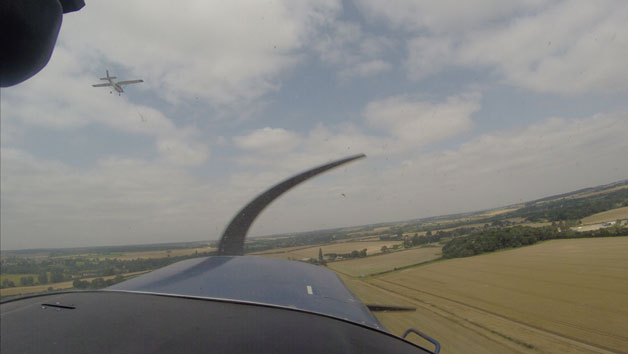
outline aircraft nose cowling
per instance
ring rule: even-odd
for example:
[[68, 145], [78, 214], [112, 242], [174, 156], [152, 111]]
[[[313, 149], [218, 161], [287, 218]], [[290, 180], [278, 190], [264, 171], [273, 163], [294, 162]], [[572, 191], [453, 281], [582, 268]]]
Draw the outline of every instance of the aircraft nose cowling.
[[114, 285], [106, 290], [142, 292], [251, 302], [298, 309], [319, 313], [344, 319], [379, 329], [385, 328], [345, 286], [335, 273], [324, 268], [300, 262], [251, 256], [215, 256], [187, 260], [179, 262], [139, 277]]

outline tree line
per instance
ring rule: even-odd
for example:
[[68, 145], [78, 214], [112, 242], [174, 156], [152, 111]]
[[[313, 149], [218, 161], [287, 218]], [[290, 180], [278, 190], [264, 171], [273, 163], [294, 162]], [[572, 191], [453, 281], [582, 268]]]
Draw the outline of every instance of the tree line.
[[[324, 254], [325, 258], [330, 260], [331, 261], [337, 260], [338, 258], [347, 259], [360, 258], [367, 257], [367, 248], [360, 250], [354, 250], [350, 252], [346, 253], [326, 253]], [[319, 259], [323, 259], [320, 257], [319, 255]]]
[[115, 284], [120, 282], [124, 280], [124, 277], [121, 275], [117, 275], [116, 277], [112, 278], [106, 280], [101, 277], [93, 279], [91, 282], [85, 280], [75, 279], [73, 282], [73, 287], [79, 289], [97, 289], [107, 287]]
[[558, 200], [526, 206], [510, 213], [508, 213], [508, 217], [522, 217], [532, 222], [546, 220], [551, 221], [574, 220], [580, 219], [593, 214], [621, 207], [628, 206], [628, 189], [619, 189], [619, 190], [604, 194], [590, 196], [586, 197], [569, 199], [565, 198]]
[[314, 245], [330, 243], [336, 241], [355, 237], [347, 232], [339, 230], [324, 230], [320, 231], [316, 231], [301, 233], [294, 235], [279, 238], [265, 239], [266, 238], [248, 239], [244, 246], [244, 252], [249, 253], [279, 248]]
[[545, 227], [537, 227], [517, 226], [509, 228], [492, 229], [475, 232], [468, 236], [453, 239], [443, 246], [442, 252], [444, 258], [453, 258], [466, 257], [508, 248], [515, 248], [527, 245], [531, 245], [541, 241], [553, 239], [583, 238], [598, 237], [606, 237], [623, 236], [628, 235], [628, 227], [617, 226], [589, 231], [578, 232], [568, 228], [554, 227], [549, 226]]
[[216, 255], [212, 252], [204, 252], [187, 255], [158, 258], [139, 258], [130, 260], [89, 258], [85, 257], [59, 258], [49, 258], [42, 260], [27, 258], [13, 257], [2, 260], [1, 266], [3, 274], [39, 274], [36, 276], [26, 275], [20, 278], [19, 285], [7, 279], [3, 280], [0, 286], [4, 288], [19, 286], [40, 285], [67, 281], [85, 277], [100, 277], [157, 269], [182, 260], [199, 257]]

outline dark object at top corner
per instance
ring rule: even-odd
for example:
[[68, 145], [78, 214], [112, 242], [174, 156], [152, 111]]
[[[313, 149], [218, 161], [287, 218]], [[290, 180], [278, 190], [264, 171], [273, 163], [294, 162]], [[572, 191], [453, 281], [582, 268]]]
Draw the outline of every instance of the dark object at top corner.
[[16, 85], [32, 77], [46, 66], [52, 55], [62, 22], [63, 13], [78, 11], [85, 5], [84, 0], [0, 0], [0, 31], [3, 35], [0, 39], [0, 87], [8, 87]]
[[63, 9], [63, 13], [73, 12], [79, 10], [85, 6], [85, 4], [84, 0], [59, 0]]

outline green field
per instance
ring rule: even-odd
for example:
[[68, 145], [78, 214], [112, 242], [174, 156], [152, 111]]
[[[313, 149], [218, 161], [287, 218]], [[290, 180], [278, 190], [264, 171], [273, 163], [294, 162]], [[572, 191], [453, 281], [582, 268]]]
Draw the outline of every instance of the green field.
[[426, 247], [422, 248], [414, 248], [407, 250], [389, 253], [371, 257], [329, 263], [328, 267], [335, 271], [352, 276], [365, 276], [393, 270], [396, 268], [401, 268], [437, 259], [441, 257], [441, 247]]
[[472, 352], [589, 353], [628, 353], [628, 247], [628, 237], [554, 240], [527, 247], [466, 258], [454, 259], [402, 270], [375, 277], [362, 279], [341, 275], [348, 286], [363, 302], [416, 306], [417, 312], [377, 314], [384, 325], [394, 333], [400, 334], [409, 327], [415, 327], [437, 338], [443, 346], [443, 353]]

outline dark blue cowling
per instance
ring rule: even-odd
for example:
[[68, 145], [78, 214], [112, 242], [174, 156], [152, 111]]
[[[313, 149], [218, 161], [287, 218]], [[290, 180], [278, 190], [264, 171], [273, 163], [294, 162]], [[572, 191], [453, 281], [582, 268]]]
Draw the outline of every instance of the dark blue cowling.
[[335, 273], [324, 268], [300, 262], [254, 256], [213, 256], [182, 261], [152, 272], [107, 288], [106, 290], [144, 292], [251, 302], [294, 308], [332, 316], [380, 329], [384, 329], [381, 324], [368, 310], [345, 286]]

